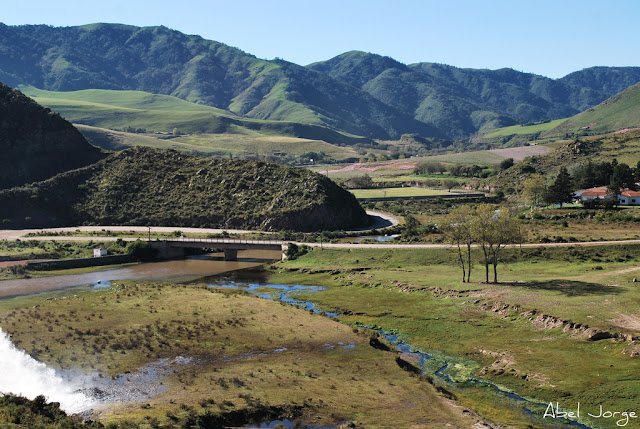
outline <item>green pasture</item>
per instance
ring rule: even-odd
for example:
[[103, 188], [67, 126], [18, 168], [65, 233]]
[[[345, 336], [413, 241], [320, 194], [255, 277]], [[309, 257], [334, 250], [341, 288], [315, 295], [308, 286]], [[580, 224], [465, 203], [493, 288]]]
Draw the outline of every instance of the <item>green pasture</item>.
[[428, 196], [454, 195], [445, 191], [413, 187], [399, 187], [397, 188], [387, 188], [365, 189], [353, 189], [349, 191], [355, 195], [357, 199], [380, 198], [404, 198]]
[[[636, 335], [640, 334], [640, 290], [632, 280], [639, 276], [640, 246], [611, 246], [535, 249], [508, 249], [503, 252], [503, 261], [498, 267], [500, 284], [483, 284], [484, 268], [480, 263], [482, 253], [477, 249], [473, 255], [472, 283], [462, 283], [455, 249], [413, 250], [359, 250], [317, 249], [297, 260], [280, 263], [271, 281], [297, 283], [320, 284], [330, 288], [312, 296], [312, 300], [326, 310], [347, 314], [341, 320], [397, 332], [406, 341], [433, 356], [429, 363], [435, 370], [448, 363], [446, 374], [454, 379], [465, 380], [469, 376], [492, 381], [505, 389], [544, 404], [558, 400], [564, 408], [574, 407], [577, 402], [594, 411], [599, 404], [622, 411], [634, 410], [640, 398], [640, 388], [630, 380], [638, 365], [633, 353], [640, 348], [635, 343], [609, 339], [588, 342], [588, 328], [619, 334]], [[545, 409], [531, 408], [538, 420], [493, 396], [477, 386], [446, 384], [461, 401], [495, 423], [515, 427], [546, 427], [540, 419]], [[583, 415], [582, 423], [608, 428], [617, 427], [615, 422], [590, 420]], [[577, 329], [563, 329], [564, 324], [554, 324], [553, 320], [570, 321]]]

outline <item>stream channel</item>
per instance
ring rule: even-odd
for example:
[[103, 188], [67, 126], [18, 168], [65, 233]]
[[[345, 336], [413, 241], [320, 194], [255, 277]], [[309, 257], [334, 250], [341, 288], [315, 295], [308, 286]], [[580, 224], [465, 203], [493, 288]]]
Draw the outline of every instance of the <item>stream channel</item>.
[[[64, 275], [35, 279], [25, 279], [4, 281], [0, 282], [0, 299], [18, 295], [32, 294], [89, 285], [98, 288], [109, 287], [112, 280], [138, 279], [142, 280], [169, 281], [180, 283], [206, 283], [213, 287], [242, 289], [260, 298], [275, 300], [330, 317], [339, 319], [340, 314], [323, 311], [311, 302], [305, 299], [305, 295], [316, 293], [326, 289], [320, 286], [285, 285], [269, 283], [266, 274], [258, 269], [263, 263], [276, 257], [271, 251], [247, 251], [239, 254], [239, 262], [225, 262], [220, 255], [201, 255], [182, 260], [178, 260], [141, 264], [130, 267], [116, 268], [75, 275]], [[589, 427], [574, 421], [558, 418], [552, 420], [552, 424], [542, 418], [548, 404], [522, 397], [498, 385], [471, 375], [472, 370], [466, 374], [458, 368], [464, 365], [464, 361], [458, 358], [446, 356], [437, 351], [429, 352], [418, 350], [410, 344], [406, 343], [398, 333], [376, 329], [383, 338], [401, 352], [411, 357], [411, 361], [420, 368], [422, 375], [432, 377], [435, 384], [448, 388], [483, 387], [490, 389], [504, 401], [510, 402], [512, 407], [523, 410], [535, 424], [548, 427], [561, 428], [575, 427], [589, 429]], [[265, 422], [257, 427], [269, 428], [279, 424], [292, 428], [296, 425], [292, 421]]]

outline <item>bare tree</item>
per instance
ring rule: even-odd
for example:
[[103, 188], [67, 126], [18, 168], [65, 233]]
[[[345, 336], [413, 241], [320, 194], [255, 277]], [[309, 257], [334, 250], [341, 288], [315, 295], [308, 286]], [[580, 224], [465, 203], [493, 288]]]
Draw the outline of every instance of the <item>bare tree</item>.
[[512, 213], [505, 209], [497, 213], [492, 206], [485, 204], [480, 204], [476, 210], [476, 220], [473, 224], [473, 235], [476, 241], [479, 243], [484, 255], [485, 275], [485, 281], [489, 284], [489, 265], [493, 265], [494, 283], [498, 282], [497, 266], [499, 262], [499, 255], [506, 245], [521, 242], [522, 238], [522, 234], [519, 223]]
[[[446, 217], [443, 224], [443, 229], [447, 240], [453, 245], [457, 245], [458, 254], [463, 273], [462, 282], [469, 282], [472, 267], [471, 256], [471, 247], [474, 241], [473, 230], [473, 223], [475, 220], [475, 207], [465, 205], [454, 208]], [[462, 249], [466, 245], [466, 264]]]

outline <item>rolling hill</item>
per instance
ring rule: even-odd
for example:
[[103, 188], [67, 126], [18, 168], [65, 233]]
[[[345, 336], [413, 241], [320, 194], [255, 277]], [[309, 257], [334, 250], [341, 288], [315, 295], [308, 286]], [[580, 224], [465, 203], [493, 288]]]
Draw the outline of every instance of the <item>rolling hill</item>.
[[461, 138], [497, 127], [572, 116], [640, 81], [640, 67], [599, 67], [583, 70], [555, 80], [510, 69], [492, 70], [463, 69], [435, 63], [403, 64], [387, 57], [355, 51], [346, 53], [327, 61], [303, 67], [280, 60], [263, 60], [224, 44], [160, 27], [138, 27], [116, 24], [93, 24], [76, 27], [58, 28], [40, 25], [10, 26], [0, 24], [0, 80], [12, 86], [23, 84], [52, 91], [70, 91], [90, 89], [133, 90], [172, 96], [227, 111], [238, 117], [322, 126], [351, 134], [380, 139], [398, 139], [403, 134], [416, 134], [427, 137]]
[[247, 134], [253, 131], [268, 135], [275, 135], [319, 140], [338, 145], [373, 144], [371, 139], [348, 134], [317, 125], [279, 121], [242, 118], [230, 112], [204, 105], [186, 101], [176, 97], [148, 93], [143, 91], [109, 90], [47, 91], [28, 86], [18, 86], [23, 93], [33, 98], [39, 103], [52, 109], [74, 123], [115, 130], [126, 128], [143, 129], [160, 132], [172, 132], [176, 127], [181, 133], [238, 134]]
[[571, 137], [583, 134], [605, 134], [633, 128], [640, 128], [640, 82], [619, 93], [596, 106], [588, 109], [581, 113], [570, 118], [551, 129], [541, 133], [541, 137], [560, 137], [564, 136]]
[[43, 180], [65, 171], [88, 165], [106, 156], [97, 148], [93, 146], [68, 122], [52, 111], [41, 106], [18, 91], [0, 83], [0, 189], [3, 189]]
[[114, 225], [155, 225], [309, 231], [344, 229], [368, 224], [368, 217], [352, 195], [324, 176], [306, 170], [262, 162], [193, 157], [176, 151], [137, 147], [112, 154], [103, 160], [89, 166], [57, 175], [45, 181], [0, 191], [0, 218], [5, 227], [40, 227], [87, 224]]
[[592, 135], [603, 135], [611, 133], [620, 132], [631, 129], [640, 128], [640, 83], [632, 86], [613, 96], [596, 106], [588, 109], [572, 117], [553, 121], [545, 121], [538, 123], [500, 128], [479, 136], [472, 138], [473, 143], [500, 144], [516, 145], [534, 141], [541, 142], [547, 142], [555, 140], [570, 139]]

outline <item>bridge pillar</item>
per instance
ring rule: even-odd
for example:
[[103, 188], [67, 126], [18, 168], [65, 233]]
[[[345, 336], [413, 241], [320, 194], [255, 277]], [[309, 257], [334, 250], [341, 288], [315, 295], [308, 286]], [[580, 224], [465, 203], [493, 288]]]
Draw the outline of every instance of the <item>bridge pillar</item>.
[[283, 261], [287, 259], [287, 255], [288, 247], [289, 249], [288, 243], [284, 243], [283, 245], [282, 243], [281, 249], [282, 253], [281, 260], [283, 260]]
[[223, 249], [224, 255], [224, 260], [227, 261], [237, 261], [237, 257], [238, 251], [237, 249]]
[[162, 259], [181, 258], [185, 256], [185, 252], [184, 248], [174, 247], [170, 246], [166, 241], [150, 241], [152, 248], [156, 249], [158, 258]]

